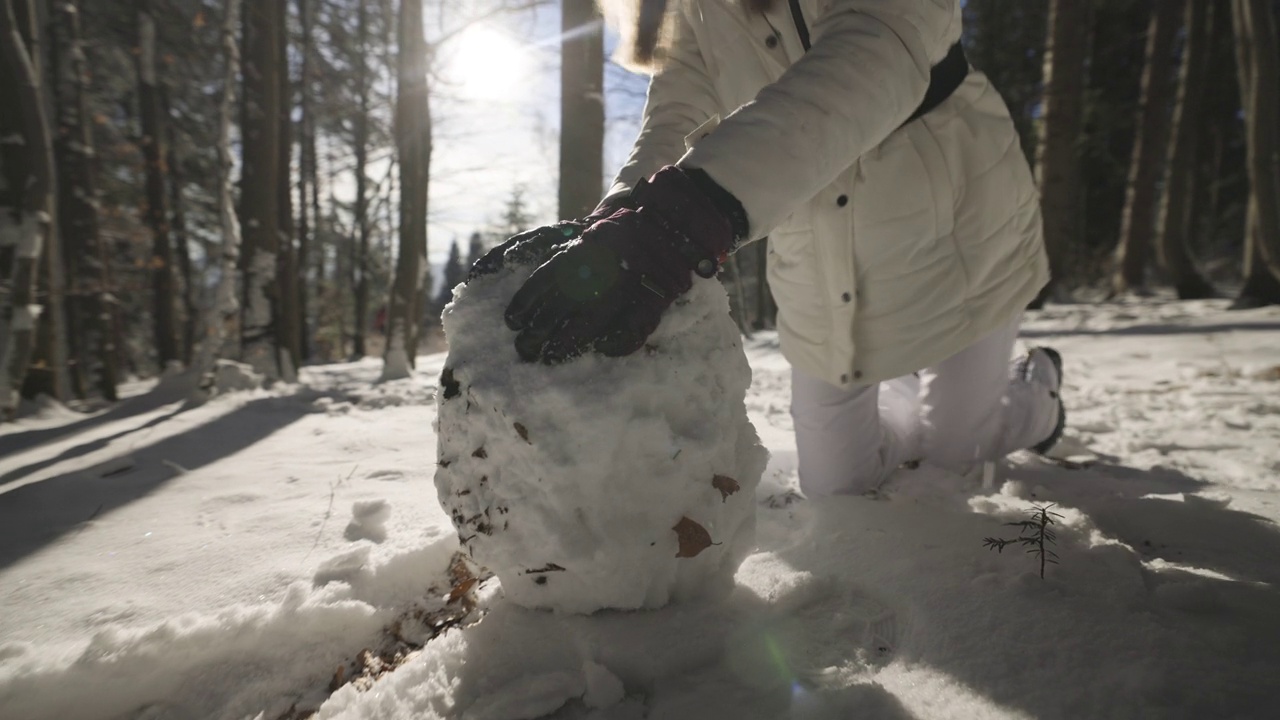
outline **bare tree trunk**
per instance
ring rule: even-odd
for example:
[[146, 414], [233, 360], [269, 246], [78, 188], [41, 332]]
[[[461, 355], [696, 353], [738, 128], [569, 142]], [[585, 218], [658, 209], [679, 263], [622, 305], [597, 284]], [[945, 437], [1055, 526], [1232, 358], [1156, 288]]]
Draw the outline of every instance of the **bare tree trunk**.
[[599, 201], [603, 188], [604, 103], [603, 88], [603, 30], [595, 0], [561, 0], [562, 31], [561, 40], [561, 127], [559, 173], [559, 216], [563, 219], [581, 218], [589, 214]]
[[276, 21], [280, 107], [278, 119], [279, 127], [278, 156], [279, 262], [277, 268], [278, 305], [276, 319], [283, 377], [290, 382], [296, 380], [296, 370], [301, 363], [300, 324], [298, 301], [298, 272], [297, 257], [294, 251], [291, 172], [291, 163], [293, 142], [292, 121], [292, 95], [288, 67], [287, 1], [281, 0], [276, 5], [277, 16]]
[[1157, 227], [1157, 247], [1161, 264], [1181, 300], [1216, 297], [1216, 291], [1197, 269], [1189, 249], [1189, 235], [1193, 225], [1192, 174], [1196, 167], [1197, 145], [1197, 122], [1202, 112], [1213, 9], [1209, 0], [1186, 0], [1186, 37], [1168, 155], [1168, 167]]
[[1037, 149], [1036, 165], [1041, 194], [1045, 241], [1053, 279], [1041, 294], [1040, 302], [1047, 297], [1052, 287], [1066, 280], [1071, 254], [1079, 243], [1080, 226], [1078, 145], [1082, 134], [1085, 67], [1088, 51], [1089, 23], [1089, 3], [1078, 0], [1050, 0], [1044, 70], [1043, 133]]
[[163, 109], [159, 92], [156, 65], [157, 28], [151, 9], [151, 0], [136, 0], [138, 20], [138, 53], [136, 57], [140, 117], [142, 134], [140, 143], [146, 165], [146, 199], [145, 218], [153, 237], [152, 254], [149, 264], [153, 297], [153, 328], [159, 364], [162, 369], [171, 361], [179, 361], [181, 357], [175, 315], [175, 282], [172, 246], [170, 238], [169, 211], [166, 193], [167, 176]]
[[[312, 355], [308, 323], [309, 315], [309, 268], [313, 226], [308, 212], [311, 207], [308, 192], [310, 187], [314, 198], [316, 177], [315, 162], [315, 125], [311, 103], [312, 85], [313, 20], [311, 14], [310, 0], [296, 0], [301, 30], [299, 89], [300, 116], [297, 248], [296, 265], [298, 335], [300, 360], [310, 359]], [[315, 226], [319, 223], [318, 211], [314, 216]]]
[[432, 148], [432, 129], [427, 78], [427, 50], [424, 34], [422, 0], [401, 0], [399, 27], [399, 81], [395, 123], [400, 174], [399, 250], [387, 317], [387, 342], [382, 379], [391, 380], [409, 376], [415, 365], [428, 266], [427, 261], [427, 211], [430, 164]]
[[[37, 325], [34, 349], [21, 392], [26, 397], [34, 397], [43, 394], [64, 402], [72, 396], [68, 375], [69, 357], [66, 328], [66, 280], [62, 246], [58, 227], [55, 195], [50, 197], [50, 221], [39, 262], [38, 292], [44, 299], [43, 321]], [[45, 3], [21, 4], [17, 13], [19, 25], [30, 30], [26, 37], [27, 50], [40, 83], [44, 83], [40, 38], [49, 27]], [[46, 105], [44, 109], [47, 119], [55, 111], [47, 93], [42, 89], [41, 96]]]
[[226, 339], [228, 325], [233, 323], [239, 311], [236, 279], [239, 275], [239, 257], [241, 238], [240, 224], [236, 214], [232, 176], [234, 161], [231, 148], [231, 128], [236, 107], [236, 78], [240, 72], [239, 48], [236, 38], [241, 0], [224, 0], [226, 9], [222, 34], [222, 41], [225, 58], [224, 82], [219, 115], [217, 144], [219, 177], [217, 203], [222, 238], [218, 284], [213, 305], [208, 309], [203, 325], [205, 333], [197, 347], [195, 363], [195, 376], [198, 380], [200, 390], [207, 394], [212, 387], [215, 361]]
[[171, 117], [171, 108], [167, 88], [161, 86], [160, 93], [162, 112], [165, 119], [166, 141], [166, 163], [173, 236], [173, 245], [178, 275], [181, 281], [181, 306], [183, 311], [180, 324], [181, 358], [184, 364], [191, 363], [195, 339], [195, 322], [198, 314], [195, 281], [193, 277], [183, 195], [184, 179], [177, 151], [177, 132]]
[[0, 96], [17, 100], [0, 104], [0, 164], [0, 267], [9, 284], [8, 304], [0, 308], [0, 418], [11, 418], [17, 409], [18, 391], [23, 385], [35, 345], [37, 324], [42, 308], [37, 303], [37, 288], [42, 246], [51, 240], [54, 180], [53, 156], [38, 66], [28, 42], [34, 38], [33, 13], [29, 0], [19, 0], [22, 12], [16, 13], [10, 0], [0, 0]]
[[1250, 236], [1256, 256], [1273, 275], [1280, 279], [1280, 148], [1276, 135], [1280, 120], [1280, 59], [1277, 52], [1276, 22], [1269, 0], [1234, 0], [1233, 15], [1241, 61], [1241, 93], [1245, 111], [1248, 173], [1251, 187], [1250, 198], [1254, 231]]
[[1169, 104], [1173, 96], [1172, 69], [1173, 49], [1181, 17], [1178, 4], [1169, 0], [1154, 3], [1148, 32], [1138, 127], [1128, 177], [1128, 184], [1116, 257], [1116, 271], [1112, 279], [1112, 289], [1116, 294], [1143, 288], [1154, 228], [1162, 156], [1167, 146], [1169, 127]]
[[[56, 103], [59, 129], [55, 146], [59, 176], [59, 210], [68, 284], [68, 317], [69, 365], [73, 383], [83, 385], [92, 368], [96, 377], [94, 384], [104, 399], [115, 401], [118, 372], [112, 320], [113, 303], [107, 271], [109, 262], [105, 245], [99, 237], [95, 155], [87, 101], [88, 69], [83, 47], [79, 10], [74, 0], [66, 0], [55, 7], [62, 45], [52, 56], [67, 67], [54, 74], [63, 79], [61, 89], [55, 85], [54, 91], [61, 96]], [[87, 394], [87, 387], [77, 387], [77, 394]]]
[[358, 236], [358, 242], [353, 249], [353, 256], [350, 268], [355, 299], [353, 345], [353, 354], [357, 359], [366, 355], [365, 339], [369, 318], [369, 301], [368, 262], [370, 234], [367, 181], [367, 161], [369, 136], [370, 94], [370, 81], [366, 53], [369, 35], [366, 3], [360, 2], [357, 11], [357, 57], [356, 82], [359, 99], [359, 110], [354, 121], [353, 141], [355, 158], [356, 190], [354, 213], [355, 232]]
[[277, 279], [277, 265], [280, 252], [279, 172], [280, 88], [278, 5], [284, 0], [246, 0], [244, 30], [243, 105], [241, 192], [244, 230], [243, 260], [245, 271], [244, 300], [242, 310], [242, 350], [244, 358], [255, 370], [272, 379], [282, 377], [281, 356], [283, 349], [278, 344], [279, 289]]

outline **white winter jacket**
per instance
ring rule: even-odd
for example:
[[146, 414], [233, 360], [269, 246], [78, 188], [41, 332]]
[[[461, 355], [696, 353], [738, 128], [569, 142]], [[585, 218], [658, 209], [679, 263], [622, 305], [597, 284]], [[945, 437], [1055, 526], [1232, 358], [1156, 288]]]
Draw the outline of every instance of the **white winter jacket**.
[[1015, 316], [1048, 281], [1037, 192], [1007, 109], [984, 75], [974, 70], [948, 100], [922, 118], [903, 126], [924, 98], [932, 68], [961, 36], [960, 0], [799, 0], [812, 45], [806, 54], [787, 0], [779, 0], [767, 15], [747, 12], [738, 0], [678, 0], [669, 57], [651, 81], [641, 132], [610, 193], [622, 192], [668, 163], [701, 168], [743, 203], [754, 239], [768, 236], [768, 278], [779, 309], [778, 325], [783, 353], [796, 368], [840, 386], [872, 383], [912, 372], [949, 357]]

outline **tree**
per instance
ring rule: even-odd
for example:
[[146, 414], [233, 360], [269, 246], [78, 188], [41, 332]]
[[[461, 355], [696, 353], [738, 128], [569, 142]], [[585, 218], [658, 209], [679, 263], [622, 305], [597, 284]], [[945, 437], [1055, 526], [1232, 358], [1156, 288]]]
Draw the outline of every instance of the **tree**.
[[0, 251], [0, 275], [9, 281], [8, 303], [0, 309], [0, 417], [13, 417], [35, 343], [36, 324], [41, 312], [36, 293], [42, 246], [52, 242], [54, 171], [52, 151], [40, 75], [30, 43], [34, 37], [34, 12], [29, 0], [0, 0], [0, 97], [18, 100], [0, 103], [0, 177]]
[[603, 31], [595, 0], [561, 0], [562, 33], [561, 38], [561, 127], [560, 148], [559, 215], [562, 219], [582, 218], [589, 214], [600, 200], [603, 184], [604, 106], [603, 83]]
[[245, 277], [242, 323], [243, 358], [256, 370], [269, 378], [288, 377], [291, 368], [281, 367], [282, 349], [277, 341], [277, 330], [279, 293], [277, 271], [280, 247], [279, 222], [280, 98], [279, 5], [284, 0], [254, 0], [245, 4], [243, 47], [243, 79], [241, 213], [244, 230], [243, 264]]
[[66, 0], [55, 7], [57, 32], [53, 33], [57, 46], [51, 54], [55, 65], [53, 76], [60, 79], [52, 86], [58, 126], [55, 144], [55, 155], [57, 160], [59, 225], [65, 251], [66, 276], [69, 284], [67, 311], [68, 323], [69, 359], [77, 395], [87, 395], [86, 379], [92, 369], [95, 379], [93, 384], [104, 399], [115, 401], [118, 376], [113, 316], [114, 304], [109, 275], [109, 258], [98, 229], [98, 199], [93, 132], [89, 121], [88, 98], [88, 64], [83, 45], [79, 8], [74, 0]]
[[389, 305], [385, 361], [382, 377], [389, 380], [408, 376], [414, 366], [422, 322], [421, 311], [428, 278], [427, 249], [427, 208], [432, 139], [427, 73], [427, 51], [423, 22], [422, 0], [401, 0], [399, 30], [399, 85], [395, 123], [400, 175], [399, 253]]
[[1116, 254], [1116, 270], [1112, 278], [1112, 290], [1117, 293], [1143, 288], [1154, 227], [1160, 170], [1169, 130], [1169, 104], [1173, 97], [1172, 68], [1173, 49], [1180, 23], [1179, 5], [1174, 2], [1161, 1], [1153, 4], [1147, 39], [1140, 105], [1140, 116], [1129, 169], [1125, 204], [1122, 215], [1120, 236]]
[[466, 269], [463, 265], [459, 246], [456, 238], [451, 245], [450, 253], [442, 273], [442, 283], [438, 292], [433, 310], [438, 314], [452, 299], [453, 288], [464, 281], [466, 276]]
[[219, 260], [219, 277], [214, 303], [208, 310], [204, 324], [205, 335], [198, 344], [195, 356], [195, 374], [201, 390], [207, 393], [212, 385], [215, 361], [225, 341], [227, 328], [234, 320], [239, 311], [236, 281], [238, 274], [241, 228], [235, 211], [233, 184], [231, 176], [234, 163], [231, 146], [231, 129], [236, 97], [235, 77], [240, 73], [239, 47], [236, 41], [236, 29], [239, 22], [240, 0], [224, 0], [226, 8], [222, 32], [225, 70], [219, 117], [217, 148], [219, 160], [217, 205], [222, 239]]
[[279, 256], [276, 268], [277, 301], [276, 316], [277, 340], [284, 368], [286, 357], [290, 369], [301, 365], [301, 322], [298, 296], [299, 288], [292, 207], [291, 161], [292, 155], [292, 84], [289, 76], [287, 18], [287, 0], [281, 0], [276, 4], [277, 62], [280, 100], [277, 121], [279, 126], [277, 187], [278, 207]]
[[299, 87], [299, 147], [298, 217], [297, 232], [298, 240], [297, 265], [299, 337], [301, 357], [308, 360], [312, 355], [309, 323], [310, 269], [314, 233], [319, 231], [320, 210], [316, 140], [316, 124], [313, 100], [315, 78], [314, 19], [311, 0], [297, 0], [299, 22], [301, 27]]
[[1053, 279], [1041, 296], [1042, 301], [1052, 286], [1065, 280], [1070, 253], [1079, 241], [1079, 172], [1078, 145], [1082, 131], [1085, 67], [1088, 52], [1089, 4], [1078, 0], [1050, 0], [1048, 17], [1048, 35], [1044, 64], [1043, 133], [1037, 149], [1037, 167], [1041, 196], [1045, 240]]
[[468, 247], [468, 251], [464, 267], [469, 268], [473, 267], [478, 260], [483, 257], [486, 252], [486, 247], [483, 239], [483, 235], [479, 232], [473, 232], [469, 239]]
[[1234, 0], [1232, 7], [1238, 57], [1237, 67], [1247, 130], [1247, 162], [1250, 184], [1247, 217], [1244, 266], [1246, 281], [1233, 307], [1244, 308], [1280, 303], [1280, 168], [1277, 164], [1277, 145], [1275, 130], [1280, 110], [1276, 84], [1280, 82], [1276, 44], [1276, 22], [1270, 6], [1265, 2]]
[[353, 342], [353, 354], [358, 359], [366, 354], [365, 342], [369, 319], [369, 271], [370, 225], [367, 169], [370, 132], [370, 74], [367, 60], [370, 34], [368, 12], [365, 2], [358, 2], [357, 19], [355, 86], [358, 108], [353, 124], [352, 144], [355, 157], [355, 173], [354, 230], [359, 240], [352, 246], [353, 254], [349, 267], [351, 285], [354, 292], [355, 302]]
[[166, 117], [158, 84], [157, 65], [157, 28], [151, 7], [151, 0], [137, 0], [137, 49], [136, 60], [141, 137], [140, 142], [146, 166], [146, 194], [145, 217], [152, 234], [152, 255], [148, 265], [151, 277], [153, 328], [156, 350], [161, 368], [170, 362], [181, 360], [175, 312], [176, 293], [167, 190], [168, 181], [165, 127]]
[[1196, 268], [1188, 246], [1189, 232], [1194, 226], [1192, 173], [1196, 166], [1197, 148], [1197, 122], [1202, 114], [1213, 7], [1209, 0], [1187, 0], [1185, 7], [1186, 37], [1168, 151], [1166, 179], [1160, 206], [1156, 237], [1160, 263], [1181, 300], [1215, 297], [1216, 291]]

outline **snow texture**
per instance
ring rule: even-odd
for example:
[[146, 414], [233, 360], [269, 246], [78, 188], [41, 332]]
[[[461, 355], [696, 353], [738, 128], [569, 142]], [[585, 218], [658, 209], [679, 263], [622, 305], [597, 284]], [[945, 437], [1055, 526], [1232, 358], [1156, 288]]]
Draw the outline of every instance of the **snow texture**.
[[728, 593], [735, 570], [752, 547], [755, 516], [753, 494], [768, 459], [743, 405], [751, 374], [723, 287], [714, 280], [701, 280], [669, 310], [642, 352], [617, 359], [588, 354], [558, 367], [520, 361], [502, 320], [503, 310], [532, 268], [518, 268], [458, 286], [442, 320], [450, 346], [439, 396], [439, 466], [435, 478], [439, 496], [472, 559], [497, 574], [507, 598], [522, 606], [570, 612], [661, 607], [673, 600]]
[[[771, 457], [753, 498], [757, 536], [728, 597], [649, 610], [578, 615], [522, 609], [491, 578], [479, 584], [473, 623], [447, 631], [376, 681], [334, 683], [335, 671], [381, 643], [407, 610], [440, 606], [452, 588], [446, 569], [459, 546], [451, 520], [431, 495], [437, 440], [432, 424], [442, 355], [420, 355], [416, 378], [379, 384], [380, 360], [302, 368], [300, 383], [220, 396], [194, 406], [175, 385], [124, 382], [122, 403], [86, 414], [47, 400], [25, 404], [18, 422], [0, 426], [0, 719], [9, 720], [296, 720], [307, 717], [379, 720], [542, 718], [549, 720], [1015, 720], [1275, 718], [1280, 695], [1280, 308], [1226, 313], [1224, 301], [1182, 302], [1150, 298], [1097, 305], [1058, 305], [1027, 315], [1022, 343], [1054, 346], [1064, 355], [1069, 428], [1052, 462], [1021, 452], [997, 465], [991, 488], [926, 466], [896, 472], [882, 496], [810, 501], [798, 494], [787, 365], [771, 332], [745, 342], [753, 376], [745, 407]], [[982, 548], [982, 538], [1017, 532], [1005, 525], [1042, 503], [1056, 503], [1059, 560], [1041, 581], [1036, 561], [1017, 550], [998, 554]], [[389, 507], [383, 543], [345, 537], [356, 503], [372, 508]]]
[[215, 361], [214, 378], [214, 386], [218, 395], [230, 392], [254, 390], [262, 387], [264, 383], [264, 377], [255, 371], [250, 365], [226, 359], [219, 359]]

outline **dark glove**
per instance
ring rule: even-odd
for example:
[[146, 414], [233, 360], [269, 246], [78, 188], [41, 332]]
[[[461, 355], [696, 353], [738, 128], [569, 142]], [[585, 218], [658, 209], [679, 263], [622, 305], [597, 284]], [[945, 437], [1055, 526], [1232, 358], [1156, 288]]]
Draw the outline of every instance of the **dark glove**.
[[[515, 348], [522, 359], [552, 364], [565, 361], [592, 349], [608, 356], [626, 356], [640, 349], [673, 301], [692, 287], [692, 273], [711, 278], [745, 229], [745, 216], [736, 200], [716, 185], [710, 194], [704, 189], [711, 179], [669, 166], [638, 185], [628, 197], [625, 208], [583, 230], [580, 237], [558, 245], [555, 254], [531, 275], [509, 304], [505, 317], [508, 327], [518, 332]], [[712, 198], [716, 190], [729, 198], [739, 213], [725, 212]]]
[[535, 264], [540, 265], [567, 243], [579, 237], [586, 229], [599, 220], [606, 218], [625, 205], [626, 196], [606, 198], [588, 217], [581, 220], [563, 221], [517, 234], [493, 248], [473, 264], [468, 274], [467, 281], [493, 274], [508, 266]]

